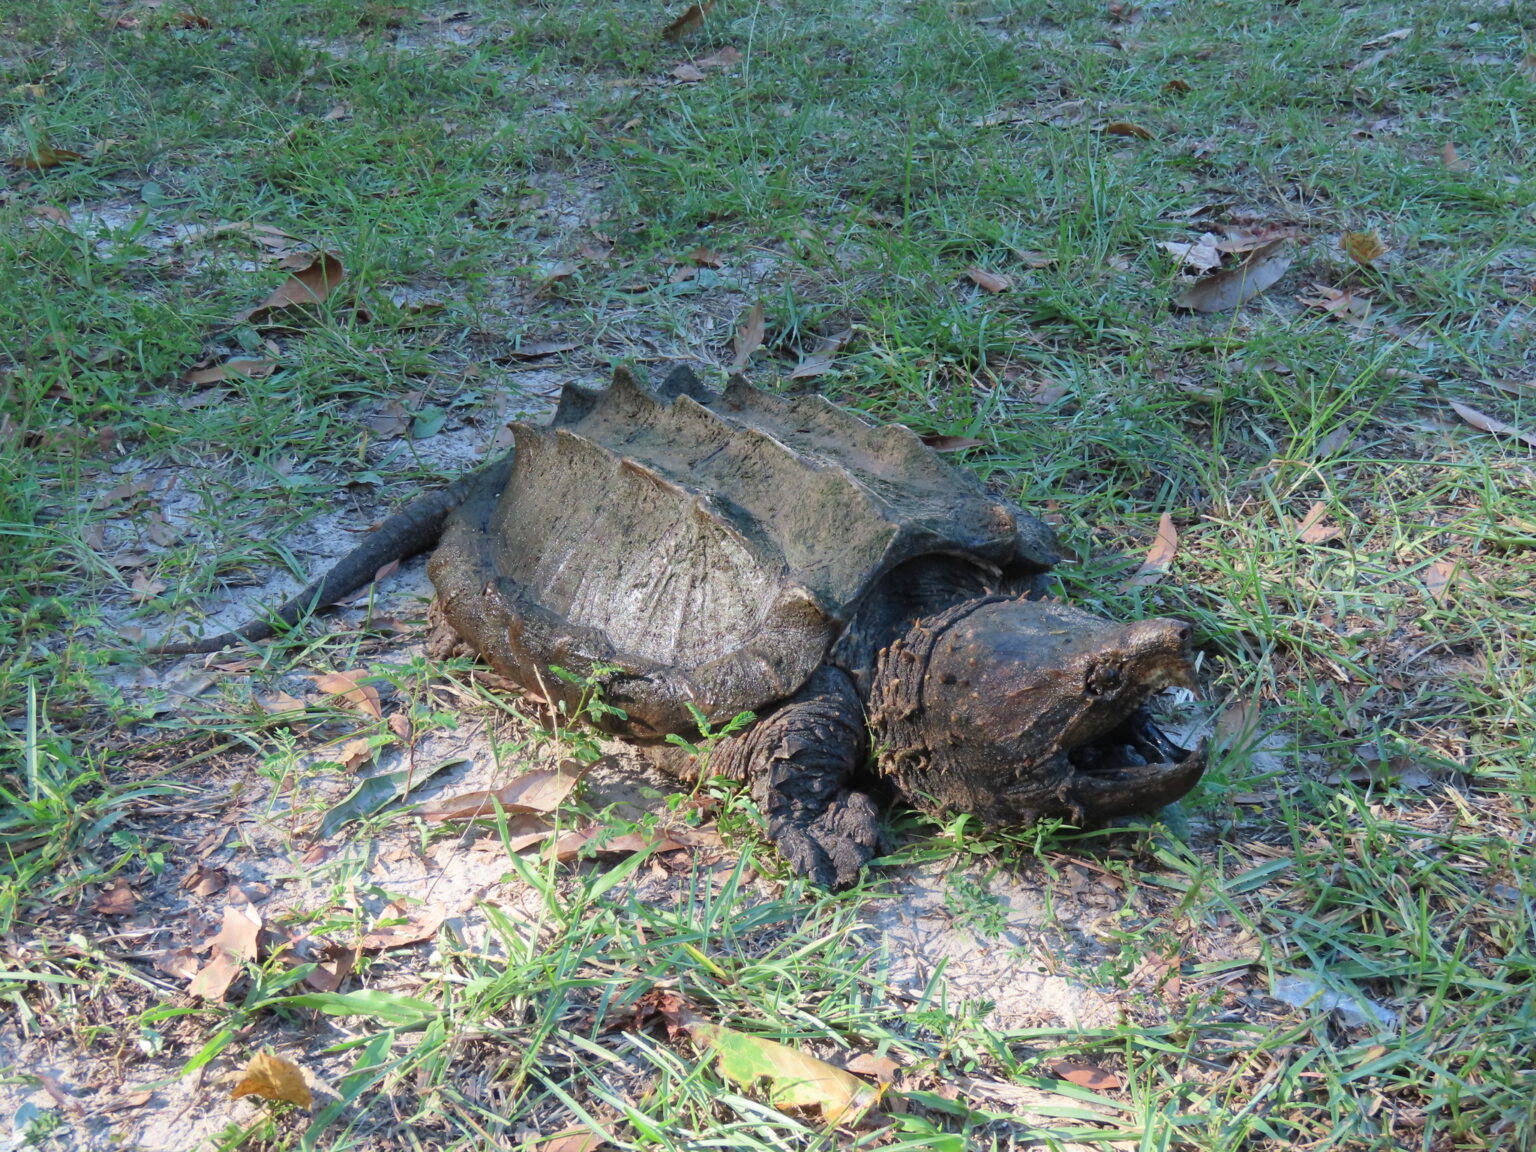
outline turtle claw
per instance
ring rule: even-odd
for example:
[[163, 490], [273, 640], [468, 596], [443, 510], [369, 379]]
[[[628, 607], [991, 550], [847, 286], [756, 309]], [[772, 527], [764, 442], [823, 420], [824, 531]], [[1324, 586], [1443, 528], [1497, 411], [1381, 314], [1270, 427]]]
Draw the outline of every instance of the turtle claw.
[[782, 817], [770, 820], [769, 836], [792, 869], [822, 888], [847, 888], [856, 882], [863, 867], [874, 855], [878, 840], [878, 813], [872, 798], [865, 793], [845, 791], [838, 794], [817, 817], [809, 820]]

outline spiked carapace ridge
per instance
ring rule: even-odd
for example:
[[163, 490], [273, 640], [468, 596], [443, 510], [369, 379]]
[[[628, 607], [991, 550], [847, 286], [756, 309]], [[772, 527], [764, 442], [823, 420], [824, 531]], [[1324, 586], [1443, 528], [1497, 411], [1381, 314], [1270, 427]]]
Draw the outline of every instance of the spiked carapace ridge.
[[[695, 728], [695, 709], [715, 724], [751, 710], [765, 719], [718, 750], [715, 764], [751, 780], [773, 838], [794, 868], [827, 884], [850, 883], [875, 850], [875, 806], [851, 786], [868, 758], [865, 713], [875, 728], [876, 765], [916, 803], [947, 812], [968, 811], [994, 823], [1029, 822], [1047, 814], [1086, 819], [1168, 802], [1194, 786], [1204, 758], [1171, 745], [1147, 720], [1142, 704], [1153, 691], [1190, 678], [1189, 626], [1176, 621], [1142, 621], [1121, 627], [1038, 597], [1057, 553], [1047, 525], [989, 495], [973, 476], [948, 466], [906, 427], [873, 425], [819, 397], [785, 397], [756, 389], [738, 375], [716, 393], [679, 367], [653, 393], [621, 367], [606, 390], [567, 387], [550, 425], [515, 424], [511, 455], [412, 505], [277, 614], [286, 621], [361, 584], [385, 561], [441, 540], [429, 566], [441, 629], [432, 650], [469, 648], [514, 682], [574, 707], [581, 690], [548, 673], [551, 665], [602, 681], [608, 702], [623, 711], [609, 729], [647, 745]], [[256, 626], [164, 651], [206, 651], [263, 633]]]
[[651, 393], [622, 368], [606, 391], [567, 388], [551, 426], [515, 425], [516, 461], [501, 491], [488, 484], [453, 515], [430, 567], [443, 616], [454, 633], [507, 677], [574, 703], [579, 689], [542, 675], [551, 663], [587, 674], [604, 665], [607, 699], [626, 713], [616, 730], [645, 742], [693, 728], [692, 707], [717, 724], [747, 709], [767, 717], [718, 751], [715, 764], [750, 779], [775, 840], [795, 868], [825, 883], [848, 883], [875, 850], [876, 812], [868, 797], [850, 788], [867, 756], [866, 710], [875, 730], [875, 762], [913, 801], [944, 812], [969, 811], [992, 823], [1021, 823], [1052, 815], [1085, 820], [1169, 802], [1194, 786], [1204, 759], [1171, 745], [1148, 721], [1142, 706], [1153, 691], [1189, 678], [1189, 626], [1172, 620], [1118, 626], [1038, 597], [1042, 576], [1056, 559], [1053, 536], [1041, 521], [990, 496], [972, 476], [949, 467], [905, 427], [872, 425], [818, 397], [788, 398], [757, 390], [738, 375], [721, 394], [707, 390], [684, 368]]

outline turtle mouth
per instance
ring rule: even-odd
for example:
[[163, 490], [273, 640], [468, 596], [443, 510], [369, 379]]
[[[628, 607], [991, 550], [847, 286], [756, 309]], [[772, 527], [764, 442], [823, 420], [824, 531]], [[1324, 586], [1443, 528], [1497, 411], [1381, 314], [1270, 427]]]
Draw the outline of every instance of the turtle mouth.
[[1191, 750], [1180, 747], [1158, 728], [1144, 708], [1138, 708], [1125, 722], [1102, 738], [1069, 751], [1067, 759], [1074, 771], [1069, 787], [1072, 798], [1087, 816], [1102, 818], [1158, 808], [1179, 799], [1199, 781], [1206, 764], [1205, 742]]

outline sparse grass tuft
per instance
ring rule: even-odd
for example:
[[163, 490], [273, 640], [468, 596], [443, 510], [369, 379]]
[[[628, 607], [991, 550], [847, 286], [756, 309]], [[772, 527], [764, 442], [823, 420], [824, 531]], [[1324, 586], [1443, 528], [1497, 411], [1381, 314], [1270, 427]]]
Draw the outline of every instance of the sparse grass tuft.
[[[1457, 404], [1536, 435], [1534, 27], [1519, 3], [1110, 5], [1098, 0], [732, 5], [674, 43], [659, 34], [686, 5], [291, 0], [33, 0], [0, 9], [0, 1002], [0, 1089], [19, 1136], [38, 1147], [569, 1149], [545, 1139], [576, 1128], [626, 1148], [1024, 1148], [1119, 1142], [1202, 1149], [1520, 1149], [1536, 1145], [1531, 797], [1536, 791], [1536, 467], [1526, 441], [1476, 430]], [[467, 756], [490, 788], [530, 764], [601, 757], [596, 743], [416, 655], [420, 603], [383, 585], [373, 616], [353, 610], [203, 666], [145, 668], [129, 649], [140, 633], [225, 626], [299, 584], [389, 509], [492, 449], [507, 420], [622, 359], [720, 369], [754, 302], [767, 321], [748, 371], [764, 385], [816, 389], [881, 419], [983, 442], [961, 459], [998, 492], [1050, 517], [1070, 554], [1058, 590], [1109, 617], [1176, 612], [1198, 625], [1208, 702], [1172, 702], [1173, 720], [1213, 741], [1207, 781], [1179, 810], [1105, 834], [1049, 826], [1008, 835], [893, 816], [891, 853], [858, 891], [830, 897], [782, 881], [756, 846], [751, 802], [713, 781], [672, 796], [607, 794], [597, 772], [568, 811], [618, 836], [717, 821], [730, 850], [552, 859], [511, 849], [511, 818], [445, 831], [359, 793], [359, 780], [422, 775]], [[834, 1130], [732, 1080], [652, 1011], [668, 994], [729, 1025], [829, 1060], [886, 1056], [908, 1105], [875, 1128]], [[1280, 283], [1233, 312], [1196, 315], [1173, 308], [1182, 269], [1161, 242], [1290, 228], [1294, 262]], [[316, 1082], [315, 1112], [229, 1100], [218, 1078], [266, 1047], [295, 1060]], [[268, 933], [224, 998], [188, 995], [228, 909], [255, 908]], [[322, 306], [268, 323], [246, 317], [307, 253], [336, 253], [347, 277]], [[432, 907], [448, 917], [430, 941], [362, 952], [339, 989], [309, 979], [373, 930]], [[1109, 1008], [1092, 1021], [1008, 996], [1039, 975]], [[1180, 532], [1172, 571], [1155, 585], [1127, 585], [1166, 513]], [[316, 690], [312, 675], [353, 670], [379, 695], [376, 713]], [[853, 335], [822, 376], [779, 380], [827, 335]], [[1375, 231], [1389, 251], [1367, 268], [1349, 260], [1340, 234]], [[272, 363], [213, 382], [191, 375], [234, 359]], [[930, 933], [915, 959], [893, 930], [905, 918]], [[316, 822], [346, 803], [352, 822], [317, 838]], [[1064, 1060], [1100, 1073], [1091, 1088], [1064, 1078]], [[1360, 305], [1330, 316], [1315, 284]], [[993, 294], [965, 276], [973, 267], [1009, 280]], [[1301, 538], [1314, 507], [1333, 537]]]

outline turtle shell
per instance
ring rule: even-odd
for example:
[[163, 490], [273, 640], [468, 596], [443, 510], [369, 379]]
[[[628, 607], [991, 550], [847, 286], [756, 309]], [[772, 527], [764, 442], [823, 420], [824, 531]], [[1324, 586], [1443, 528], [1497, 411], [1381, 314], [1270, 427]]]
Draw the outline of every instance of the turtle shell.
[[721, 394], [709, 391], [686, 369], [677, 370], [653, 393], [621, 367], [604, 391], [567, 386], [549, 426], [515, 423], [512, 467], [488, 478], [452, 515], [429, 568], [444, 619], [498, 672], [571, 710], [581, 703], [580, 681], [603, 683], [605, 701], [626, 713], [603, 726], [643, 739], [697, 727], [691, 706], [714, 724], [792, 695], [826, 659], [830, 647], [869, 591], [906, 561], [935, 554], [965, 557], [988, 569], [1040, 572], [1054, 561], [1049, 528], [988, 496], [974, 477], [949, 467], [904, 426], [875, 426], [817, 396], [790, 398], [758, 390], [736, 375]]

